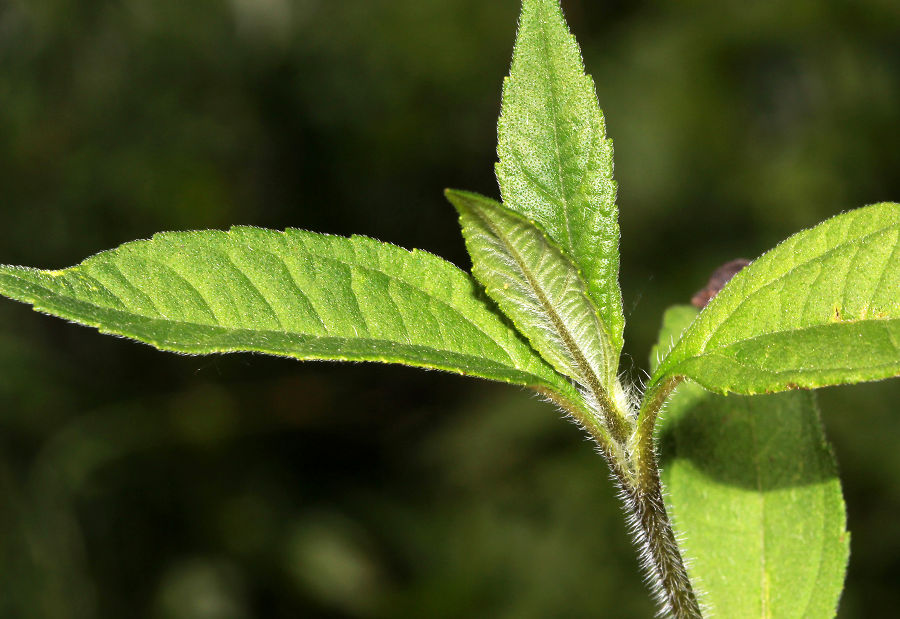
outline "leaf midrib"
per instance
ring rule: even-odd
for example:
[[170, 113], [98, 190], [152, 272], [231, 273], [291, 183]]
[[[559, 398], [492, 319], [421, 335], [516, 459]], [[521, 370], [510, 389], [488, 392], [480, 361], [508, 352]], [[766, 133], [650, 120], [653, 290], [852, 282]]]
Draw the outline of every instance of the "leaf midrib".
[[[582, 386], [589, 388], [597, 401], [609, 406], [609, 401], [602, 386], [602, 382], [593, 370], [577, 344], [575, 338], [567, 328], [565, 322], [558, 313], [541, 285], [529, 268], [521, 254], [509, 239], [489, 218], [485, 217], [482, 210], [476, 206], [473, 210], [483, 224], [487, 228], [501, 241], [515, 261], [521, 272], [536, 295], [541, 306], [547, 314], [552, 324], [559, 334], [569, 354], [575, 362], [576, 367], [587, 384]], [[605, 363], [609, 362], [604, 358]]]
[[[766, 506], [766, 495], [763, 490], [762, 473], [760, 466], [759, 457], [754, 458], [754, 467], [757, 486], [757, 492], [760, 502], [761, 523], [760, 530], [760, 546], [761, 550], [760, 559], [760, 595], [761, 613], [766, 617], [771, 617], [769, 610], [768, 588], [767, 586], [768, 578], [766, 560], [767, 537], [766, 534], [766, 519], [767, 515]], [[751, 423], [750, 436], [754, 454], [760, 454], [755, 421]]]
[[[136, 341], [155, 347], [188, 354], [208, 354], [209, 350], [204, 347], [181, 343], [162, 338], [138, 337], [133, 330], [117, 328], [112, 330], [107, 323], [96, 320], [87, 320], [81, 316], [75, 316], [70, 312], [50, 313], [50, 304], [41, 303], [49, 298], [57, 297], [99, 309], [126, 318], [138, 316], [144, 324], [153, 325], [197, 327], [215, 334], [261, 336], [276, 334], [287, 338], [300, 340], [308, 338], [317, 342], [362, 342], [376, 346], [381, 345], [386, 350], [396, 348], [444, 353], [455, 359], [469, 359], [471, 368], [483, 367], [496, 369], [511, 374], [518, 374], [533, 379], [529, 384], [551, 386], [547, 379], [515, 365], [511, 359], [509, 365], [490, 359], [458, 351], [419, 344], [400, 342], [369, 337], [363, 338], [330, 335], [324, 336], [271, 329], [250, 329], [146, 316], [67, 297], [60, 297], [52, 293], [46, 297], [39, 296], [26, 300], [40, 313], [62, 317], [107, 332], [132, 338]], [[306, 360], [339, 361], [359, 361], [363, 360], [382, 361], [403, 364], [402, 356], [389, 354], [351, 355], [331, 353], [323, 354], [295, 354], [291, 352], [280, 352], [260, 346], [241, 346], [235, 345], [222, 347], [214, 352], [255, 352]], [[418, 366], [462, 374], [468, 373], [444, 364], [417, 362]], [[30, 282], [26, 282], [41, 289], [47, 290]]]
[[[825, 553], [820, 547], [819, 558], [814, 583], [818, 583], [820, 577], [821, 577], [825, 560]], [[808, 588], [804, 616], [808, 615], [808, 610], [813, 604], [815, 590], [812, 588]], [[820, 510], [821, 518], [821, 529], [823, 533], [823, 541], [827, 536], [827, 530], [828, 520], [825, 515], [825, 508]], [[817, 497], [820, 501], [820, 505], [824, 505], [826, 490], [824, 486], [820, 485]], [[814, 434], [821, 432], [821, 425], [820, 429], [813, 428], [809, 420], [807, 418], [807, 432]], [[827, 466], [817, 459], [816, 461], [817, 467], [824, 475], [827, 475]], [[819, 422], [821, 424], [821, 419], [818, 406], [814, 405]], [[824, 433], [821, 438], [825, 439]]]
[[[562, 156], [559, 135], [559, 109], [557, 100], [556, 75], [550, 60], [550, 47], [546, 27], [545, 19], [540, 19], [540, 32], [545, 54], [541, 54], [541, 59], [547, 73], [550, 92], [550, 102], [553, 121], [552, 126], [557, 169], [560, 181], [560, 194], [562, 202], [567, 246], [573, 248], [573, 238], [569, 210], [569, 196], [567, 195], [565, 178], [562, 167]], [[546, 17], [542, 10], [542, 17]]]

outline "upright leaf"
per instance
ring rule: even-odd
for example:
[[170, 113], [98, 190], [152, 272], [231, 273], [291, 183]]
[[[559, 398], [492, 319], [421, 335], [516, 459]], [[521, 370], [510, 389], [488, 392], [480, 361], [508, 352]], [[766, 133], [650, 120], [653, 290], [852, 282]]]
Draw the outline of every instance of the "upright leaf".
[[578, 44], [568, 30], [557, 0], [524, 0], [510, 74], [504, 83], [502, 110], [498, 128], [498, 162], [496, 170], [504, 205], [536, 222], [572, 259], [585, 278], [589, 296], [595, 304], [614, 353], [618, 355], [622, 346], [623, 317], [621, 295], [617, 280], [619, 265], [618, 249], [619, 231], [615, 201], [616, 185], [613, 179], [613, 144], [605, 136], [605, 122], [598, 105], [593, 80], [585, 73]]
[[577, 269], [547, 237], [533, 224], [494, 201], [476, 194], [448, 190], [447, 195], [459, 212], [466, 244], [473, 261], [473, 274], [485, 285], [487, 293], [530, 341], [533, 347], [559, 372], [573, 379], [609, 409], [616, 390], [616, 363], [610, 343], [600, 325], [596, 312]]
[[[682, 552], [688, 559], [690, 576], [712, 616], [779, 618], [833, 618], [843, 585], [849, 552], [849, 534], [846, 530], [845, 511], [834, 458], [824, 436], [813, 393], [803, 391], [753, 397], [715, 395], [694, 384], [685, 384], [674, 394], [661, 421], [660, 432], [663, 478], [668, 494], [667, 507], [681, 539]], [[675, 307], [667, 311], [660, 340], [667, 345], [671, 335], [676, 338], [697, 312], [693, 307]]]
[[547, 365], [483, 298], [472, 278], [440, 258], [420, 251], [411, 251], [363, 237], [343, 238], [290, 229], [284, 232], [237, 226], [228, 232], [214, 231], [161, 233], [149, 240], [132, 242], [96, 255], [69, 269], [51, 272], [21, 267], [0, 267], [0, 293], [33, 305], [37, 310], [144, 342], [160, 349], [195, 354], [252, 351], [303, 359], [377, 361], [440, 369], [559, 392], [566, 397], [577, 397], [568, 382]]
[[839, 215], [813, 228], [794, 235], [737, 274], [709, 304], [665, 358], [651, 380], [651, 387], [669, 376], [686, 375], [712, 391], [750, 394], [880, 379], [900, 375], [900, 204], [881, 203]]

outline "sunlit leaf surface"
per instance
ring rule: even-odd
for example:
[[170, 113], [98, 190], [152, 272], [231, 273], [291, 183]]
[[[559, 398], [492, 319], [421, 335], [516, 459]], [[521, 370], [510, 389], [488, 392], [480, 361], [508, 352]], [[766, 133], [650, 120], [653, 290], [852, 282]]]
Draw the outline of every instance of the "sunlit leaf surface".
[[61, 271], [45, 271], [21, 267], [0, 267], [0, 293], [34, 305], [34, 309], [154, 345], [161, 349], [194, 354], [253, 351], [296, 358], [400, 363], [445, 370], [566, 393], [570, 384], [551, 369], [492, 308], [470, 276], [440, 258], [421, 251], [409, 251], [367, 238], [328, 236], [294, 229], [281, 232], [238, 226], [228, 232], [214, 231], [164, 233], [95, 255], [76, 266]]
[[713, 391], [750, 394], [880, 379], [900, 375], [900, 204], [881, 203], [839, 215], [813, 228], [794, 235], [737, 274], [710, 303], [663, 360], [650, 384], [675, 375], [687, 376]]

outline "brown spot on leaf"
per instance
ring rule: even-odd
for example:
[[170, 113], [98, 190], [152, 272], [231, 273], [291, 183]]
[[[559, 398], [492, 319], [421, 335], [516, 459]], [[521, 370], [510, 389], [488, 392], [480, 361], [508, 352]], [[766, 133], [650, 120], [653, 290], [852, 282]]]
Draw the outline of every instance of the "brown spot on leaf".
[[750, 261], [742, 258], [738, 258], [730, 261], [717, 268], [711, 276], [705, 288], [696, 293], [691, 300], [692, 305], [702, 310], [730, 280], [733, 277], [745, 267], [749, 265]]

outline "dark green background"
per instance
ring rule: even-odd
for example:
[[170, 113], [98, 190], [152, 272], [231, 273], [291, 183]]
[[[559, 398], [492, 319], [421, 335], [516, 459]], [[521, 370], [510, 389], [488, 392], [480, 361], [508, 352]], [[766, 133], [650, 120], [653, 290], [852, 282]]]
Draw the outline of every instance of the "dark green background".
[[[27, 307], [5, 302], [0, 305], [0, 616], [13, 618], [552, 617], [646, 617], [652, 612], [604, 465], [578, 431], [550, 407], [513, 388], [397, 367], [294, 362], [256, 356], [178, 357], [33, 314]], [[226, 227], [234, 223], [365, 234], [408, 247], [424, 248], [468, 268], [454, 212], [441, 196], [447, 185], [497, 195], [492, 169], [501, 80], [508, 67], [519, 6], [515, 0], [6, 0], [0, 8], [0, 262], [56, 268], [158, 230]], [[664, 307], [688, 300], [718, 264], [739, 256], [754, 257], [793, 232], [849, 208], [900, 197], [900, 4], [896, 0], [613, 2], [566, 0], [564, 6], [594, 78], [616, 148], [627, 330], [624, 366], [639, 378]], [[843, 474], [853, 539], [849, 580], [840, 617], [876, 617], [900, 606], [900, 410], [900, 385], [896, 382], [824, 390], [821, 400]]]

